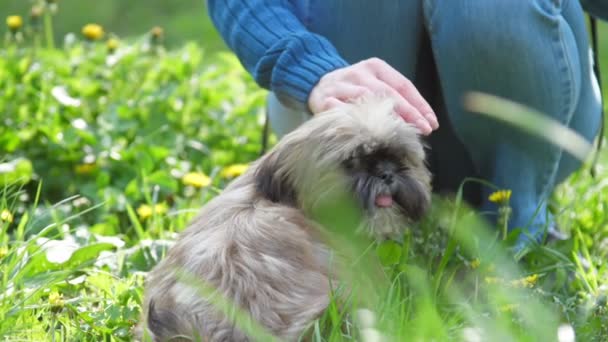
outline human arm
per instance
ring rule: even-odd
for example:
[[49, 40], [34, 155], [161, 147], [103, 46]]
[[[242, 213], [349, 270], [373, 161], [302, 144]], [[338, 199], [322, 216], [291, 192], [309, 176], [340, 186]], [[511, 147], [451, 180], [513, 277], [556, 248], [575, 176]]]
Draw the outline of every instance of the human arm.
[[316, 113], [329, 109], [369, 93], [383, 94], [395, 98], [397, 112], [404, 120], [417, 126], [425, 135], [438, 126], [435, 114], [410, 81], [385, 63], [377, 59], [373, 59], [350, 65], [341, 57], [329, 40], [308, 30], [295, 14], [296, 10], [291, 3], [285, 0], [208, 0], [208, 9], [212, 20], [226, 43], [235, 53], [260, 86], [273, 91], [281, 102], [291, 107]]

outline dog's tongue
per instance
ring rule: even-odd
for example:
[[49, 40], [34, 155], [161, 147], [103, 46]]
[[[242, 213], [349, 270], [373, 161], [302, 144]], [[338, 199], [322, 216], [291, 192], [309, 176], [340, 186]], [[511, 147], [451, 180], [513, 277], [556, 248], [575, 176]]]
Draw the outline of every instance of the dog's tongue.
[[375, 200], [375, 202], [376, 206], [385, 208], [388, 207], [392, 206], [393, 202], [393, 199], [391, 195], [381, 194], [383, 195], [378, 195]]

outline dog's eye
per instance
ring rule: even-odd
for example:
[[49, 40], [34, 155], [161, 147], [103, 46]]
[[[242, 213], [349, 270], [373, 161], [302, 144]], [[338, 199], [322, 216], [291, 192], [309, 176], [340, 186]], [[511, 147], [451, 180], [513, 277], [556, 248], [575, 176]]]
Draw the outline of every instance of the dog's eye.
[[344, 168], [349, 171], [354, 169], [355, 167], [355, 160], [354, 162], [353, 158], [348, 158], [350, 159], [345, 160], [343, 164]]

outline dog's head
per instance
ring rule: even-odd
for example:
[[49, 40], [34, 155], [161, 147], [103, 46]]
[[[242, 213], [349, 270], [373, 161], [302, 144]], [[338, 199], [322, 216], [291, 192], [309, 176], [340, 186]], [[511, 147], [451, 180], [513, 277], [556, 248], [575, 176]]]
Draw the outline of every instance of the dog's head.
[[430, 175], [424, 163], [424, 150], [414, 127], [406, 123], [394, 113], [392, 101], [385, 99], [368, 99], [319, 114], [282, 139], [272, 151], [262, 158], [256, 169], [255, 178], [257, 189], [260, 195], [274, 202], [278, 202], [305, 210], [316, 203], [333, 189], [345, 187], [353, 194], [365, 215], [365, 228], [373, 235], [386, 236], [400, 231], [407, 222], [418, 220], [427, 209], [430, 201]]

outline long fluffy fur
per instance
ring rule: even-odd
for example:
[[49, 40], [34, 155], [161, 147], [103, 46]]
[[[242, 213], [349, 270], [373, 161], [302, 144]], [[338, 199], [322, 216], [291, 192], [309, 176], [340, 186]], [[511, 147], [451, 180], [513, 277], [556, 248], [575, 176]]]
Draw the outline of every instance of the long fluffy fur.
[[[321, 240], [318, 227], [309, 214], [320, 198], [335, 186], [348, 186], [347, 177], [335, 177], [333, 170], [340, 170], [342, 162], [361, 153], [373, 154], [379, 146], [387, 146], [400, 153], [401, 161], [409, 166], [399, 180], [409, 194], [397, 194], [402, 201], [394, 208], [369, 213], [361, 228], [376, 236], [389, 236], [401, 230], [406, 220], [418, 218], [428, 205], [430, 176], [424, 165], [424, 152], [415, 130], [394, 114], [392, 101], [378, 99], [369, 100], [317, 115], [280, 141], [274, 149], [253, 164], [248, 171], [234, 181], [218, 196], [209, 202], [181, 235], [166, 257], [150, 274], [147, 282], [142, 321], [156, 341], [165, 341], [177, 336], [198, 336], [205, 341], [248, 341], [247, 337], [193, 288], [177, 280], [175, 270], [180, 269], [202, 280], [248, 313], [264, 327], [281, 339], [296, 340], [310, 322], [319, 316], [327, 306], [330, 288], [329, 249]], [[368, 193], [382, 191], [383, 187], [374, 183], [365, 188]]]

